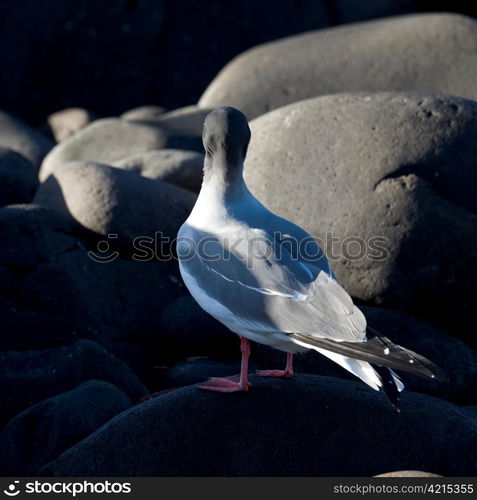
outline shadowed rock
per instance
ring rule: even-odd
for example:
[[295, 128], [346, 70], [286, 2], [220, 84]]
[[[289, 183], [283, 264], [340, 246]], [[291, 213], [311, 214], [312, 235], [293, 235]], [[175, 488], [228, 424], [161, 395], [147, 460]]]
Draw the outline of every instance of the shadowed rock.
[[[142, 342], [145, 346], [149, 346], [153, 336], [157, 335], [159, 320], [163, 309], [168, 303], [184, 293], [176, 263], [160, 261], [154, 258], [147, 261], [120, 258], [114, 249], [104, 253], [101, 246], [88, 248], [89, 242], [71, 234], [65, 221], [53, 211], [33, 205], [20, 205], [0, 208], [0, 241], [9, 243], [0, 246], [0, 273], [5, 279], [0, 280], [0, 345], [7, 349], [25, 349], [52, 347], [71, 343], [79, 337], [85, 337], [99, 341], [111, 348], [111, 342], [123, 341]], [[144, 358], [142, 364], [148, 367], [149, 360]], [[131, 348], [121, 352], [130, 354]]]
[[9, 421], [0, 436], [0, 470], [4, 476], [30, 475], [35, 473], [39, 468], [58, 456], [62, 452], [87, 436], [114, 416], [132, 406], [130, 399], [120, 390], [112, 384], [96, 380], [91, 380], [80, 385], [71, 391], [66, 392], [40, 402], [22, 412]]
[[31, 201], [39, 184], [37, 176], [37, 168], [23, 156], [9, 149], [0, 148], [0, 206], [21, 203], [27, 203]]
[[134, 401], [140, 399], [146, 392], [145, 388], [136, 376], [127, 366], [94, 342], [86, 340], [81, 340], [70, 346], [40, 351], [5, 352], [0, 354], [2, 370], [0, 374], [0, 387], [2, 394], [0, 413], [0, 423], [3, 423], [19, 412], [44, 399], [74, 388], [81, 383], [90, 379], [100, 379], [116, 385]]
[[18, 119], [4, 112], [0, 111], [0, 147], [12, 150], [20, 154], [30, 161], [38, 169], [44, 157], [54, 145], [52, 141], [44, 135], [30, 127], [25, 123]]
[[200, 391], [194, 386], [170, 392], [124, 412], [41, 470], [40, 474], [59, 476], [355, 476], [369, 476], [389, 471], [406, 469], [429, 470], [445, 475], [476, 475], [476, 458], [477, 420], [453, 405], [431, 397], [408, 392], [403, 399], [402, 412], [396, 416], [383, 396], [361, 383], [309, 375], [301, 375], [291, 380], [251, 378], [252, 386], [248, 393], [228, 395]]

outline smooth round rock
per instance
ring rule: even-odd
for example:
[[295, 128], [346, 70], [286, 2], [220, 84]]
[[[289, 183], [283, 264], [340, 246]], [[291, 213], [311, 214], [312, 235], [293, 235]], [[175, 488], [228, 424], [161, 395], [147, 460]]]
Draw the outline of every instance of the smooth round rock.
[[163, 150], [151, 151], [138, 156], [134, 156], [126, 158], [114, 163], [114, 166], [127, 170], [131, 170], [136, 172], [143, 176], [151, 179], [165, 181], [197, 193], [200, 191], [202, 181], [204, 154], [191, 151], [171, 149], [165, 149]]
[[457, 14], [427, 14], [421, 15], [405, 16], [356, 24], [311, 32], [254, 47], [235, 58], [222, 69], [203, 94], [199, 102], [200, 107], [232, 106], [241, 110], [250, 119], [287, 104], [320, 95], [352, 91], [414, 90], [459, 96], [477, 100], [477, 20]]
[[331, 266], [347, 291], [359, 299], [392, 308], [399, 308], [424, 318], [463, 338], [472, 339], [474, 335], [475, 288], [477, 280], [477, 107], [475, 102], [462, 99], [416, 93], [366, 93], [325, 96], [296, 103], [262, 116], [251, 123], [252, 137], [245, 165], [245, 178], [251, 191], [272, 211], [298, 224], [319, 240], [327, 253]]
[[22, 155], [28, 160], [38, 169], [44, 157], [52, 148], [54, 144], [50, 139], [38, 131], [32, 128], [20, 120], [7, 113], [0, 111], [0, 147], [12, 150]]
[[97, 120], [79, 131], [73, 136], [59, 144], [47, 155], [42, 164], [39, 177], [42, 182], [59, 167], [70, 161], [80, 160], [111, 164], [127, 156], [138, 155], [148, 151], [169, 148], [185, 149], [197, 151], [204, 151], [200, 137], [187, 136], [176, 134], [150, 122], [135, 122], [112, 118]]
[[76, 107], [74, 108], [69, 108], [58, 111], [48, 116], [46, 121], [45, 128], [51, 136], [58, 144], [89, 124], [96, 119], [95, 115], [86, 109]]
[[0, 470], [4, 476], [34, 475], [38, 469], [55, 458], [64, 451], [86, 437], [102, 425], [118, 414], [132, 406], [131, 400], [118, 388], [107, 382], [96, 380], [92, 380], [83, 383], [71, 391], [65, 392], [40, 402], [17, 415], [9, 421], [0, 435]]
[[143, 254], [139, 240], [147, 239], [149, 249], [155, 249], [154, 242], [159, 234], [162, 242], [170, 246], [170, 242], [176, 237], [178, 229], [187, 218], [195, 202], [196, 195], [188, 191], [168, 183], [147, 179], [132, 172], [92, 162], [78, 162], [65, 163], [40, 186], [35, 198], [35, 203], [55, 210], [73, 225], [108, 238], [111, 244], [116, 243], [130, 244], [136, 240], [135, 248], [139, 254]]
[[0, 206], [21, 203], [27, 203], [32, 200], [39, 184], [37, 176], [37, 168], [23, 156], [9, 149], [0, 148]]
[[435, 473], [451, 476], [474, 476], [477, 471], [477, 420], [454, 405], [431, 397], [409, 392], [404, 399], [401, 414], [395, 415], [384, 396], [361, 383], [311, 375], [300, 375], [293, 379], [269, 379], [251, 377], [252, 386], [248, 393], [222, 394], [204, 391], [192, 386], [169, 392], [118, 415], [96, 432], [64, 453], [40, 471], [42, 475], [69, 477], [76, 476], [370, 476], [394, 470], [431, 470]]

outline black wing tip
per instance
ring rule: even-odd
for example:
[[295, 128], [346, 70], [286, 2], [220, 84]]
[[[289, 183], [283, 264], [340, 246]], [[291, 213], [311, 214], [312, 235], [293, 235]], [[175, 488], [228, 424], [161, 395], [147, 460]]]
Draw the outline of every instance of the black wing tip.
[[[438, 366], [423, 356], [409, 349], [396, 344], [393, 345], [404, 351], [409, 356], [418, 362], [418, 364], [424, 369], [419, 373], [414, 372], [414, 374], [430, 380], [434, 380], [441, 383], [449, 383], [450, 380], [446, 373]], [[367, 329], [374, 335], [370, 340], [376, 338], [385, 343], [393, 344], [393, 343], [390, 339], [383, 335], [377, 330], [367, 325]]]

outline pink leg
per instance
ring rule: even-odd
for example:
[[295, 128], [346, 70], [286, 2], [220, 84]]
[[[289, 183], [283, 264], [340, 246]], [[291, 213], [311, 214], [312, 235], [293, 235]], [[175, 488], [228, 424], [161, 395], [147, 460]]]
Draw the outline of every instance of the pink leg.
[[249, 386], [251, 385], [248, 379], [248, 365], [250, 353], [250, 344], [248, 340], [243, 337], [240, 337], [241, 341], [241, 348], [242, 357], [241, 366], [241, 372], [239, 376], [226, 377], [222, 378], [212, 378], [203, 384], [199, 386], [199, 388], [217, 392], [232, 392], [247, 391]]
[[293, 353], [287, 353], [287, 359], [286, 366], [285, 370], [258, 370], [256, 373], [257, 376], [266, 377], [279, 377], [292, 378], [294, 374], [293, 369]]

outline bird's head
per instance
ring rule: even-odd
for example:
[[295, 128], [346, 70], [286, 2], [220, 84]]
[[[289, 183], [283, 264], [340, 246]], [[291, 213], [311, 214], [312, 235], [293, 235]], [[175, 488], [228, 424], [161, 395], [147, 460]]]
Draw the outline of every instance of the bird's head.
[[220, 163], [224, 163], [231, 167], [242, 164], [245, 158], [251, 134], [245, 115], [237, 109], [230, 107], [218, 107], [208, 114], [205, 120], [202, 137], [207, 157], [216, 158]]

